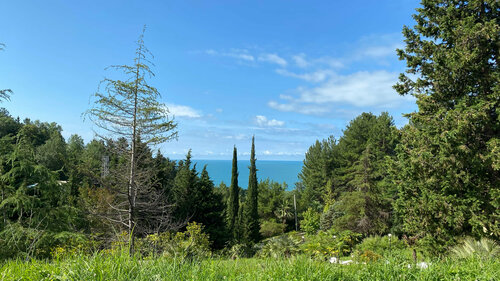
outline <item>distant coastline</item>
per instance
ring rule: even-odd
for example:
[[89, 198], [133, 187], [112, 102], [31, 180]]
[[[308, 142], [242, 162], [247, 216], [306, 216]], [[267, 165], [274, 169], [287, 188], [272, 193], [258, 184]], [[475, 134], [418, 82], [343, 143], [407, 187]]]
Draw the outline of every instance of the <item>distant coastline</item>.
[[[302, 168], [303, 161], [268, 160], [257, 160], [256, 164], [258, 169], [257, 173], [258, 181], [264, 180], [268, 178], [273, 181], [281, 183], [286, 182], [289, 190], [295, 188], [295, 184], [299, 181], [298, 176]], [[208, 160], [198, 159], [192, 161], [199, 173], [204, 168], [205, 164], [210, 177], [216, 186], [223, 182], [229, 186], [231, 179], [232, 160]], [[239, 174], [238, 179], [239, 186], [246, 189], [248, 185], [248, 181], [249, 171], [248, 167], [250, 164], [250, 160], [238, 160], [238, 170]]]

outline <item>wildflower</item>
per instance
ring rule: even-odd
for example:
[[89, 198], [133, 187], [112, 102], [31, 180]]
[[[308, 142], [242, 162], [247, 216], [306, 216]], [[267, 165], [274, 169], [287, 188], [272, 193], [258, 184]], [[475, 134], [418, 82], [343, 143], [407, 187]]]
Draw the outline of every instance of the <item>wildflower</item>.
[[421, 269], [427, 269], [429, 266], [430, 265], [425, 262], [421, 262], [417, 264], [417, 268], [418, 267]]

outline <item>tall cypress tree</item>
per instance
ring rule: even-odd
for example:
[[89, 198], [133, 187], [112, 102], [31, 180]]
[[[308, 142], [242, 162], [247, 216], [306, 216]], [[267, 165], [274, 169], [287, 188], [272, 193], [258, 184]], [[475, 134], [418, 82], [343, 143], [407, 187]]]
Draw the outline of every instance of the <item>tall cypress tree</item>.
[[239, 193], [238, 178], [237, 155], [237, 150], [235, 146], [233, 152], [232, 169], [231, 182], [229, 194], [229, 199], [227, 213], [228, 225], [228, 229], [235, 239], [235, 230], [236, 220], [238, 215], [239, 205]]
[[398, 148], [398, 162], [394, 173], [399, 193], [395, 209], [403, 225], [403, 231], [431, 249], [443, 250], [459, 235], [489, 236], [494, 239], [500, 239], [500, 167], [498, 163], [500, 147], [500, 73], [499, 69], [500, 23], [500, 2], [496, 0], [453, 1], [449, 0], [422, 1], [422, 6], [414, 17], [417, 23], [414, 28], [404, 27], [406, 48], [398, 51], [399, 58], [406, 61], [408, 75], [402, 74], [395, 88], [402, 95], [410, 94], [416, 97], [419, 111], [409, 114], [410, 125], [403, 129], [401, 144]]
[[257, 178], [256, 171], [257, 173], [256, 165], [255, 152], [254, 137], [252, 137], [252, 141], [251, 152], [248, 190], [246, 214], [246, 225], [245, 240], [249, 242], [256, 242], [260, 239], [260, 235], [259, 230], [260, 230], [258, 210], [258, 191]]

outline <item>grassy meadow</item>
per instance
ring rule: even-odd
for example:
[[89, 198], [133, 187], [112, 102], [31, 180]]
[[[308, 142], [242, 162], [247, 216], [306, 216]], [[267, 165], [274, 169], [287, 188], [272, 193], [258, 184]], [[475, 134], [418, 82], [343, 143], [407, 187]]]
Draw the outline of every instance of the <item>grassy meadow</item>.
[[381, 260], [373, 263], [342, 265], [314, 259], [303, 255], [290, 258], [266, 258], [232, 259], [212, 258], [188, 261], [180, 259], [159, 257], [151, 258], [129, 257], [125, 252], [112, 254], [99, 253], [94, 255], [88, 256], [83, 255], [56, 260], [32, 260], [27, 262], [20, 260], [15, 260], [3, 262], [0, 268], [0, 280], [498, 280], [500, 276], [500, 261], [496, 259], [483, 260], [478, 258], [457, 260], [451, 259], [428, 261], [429, 267], [424, 269], [417, 267], [408, 260], [395, 258]]

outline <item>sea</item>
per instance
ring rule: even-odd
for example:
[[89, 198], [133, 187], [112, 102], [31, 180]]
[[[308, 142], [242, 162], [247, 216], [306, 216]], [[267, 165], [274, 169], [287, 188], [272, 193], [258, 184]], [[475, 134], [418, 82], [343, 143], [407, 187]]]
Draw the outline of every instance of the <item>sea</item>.
[[[288, 186], [288, 190], [294, 189], [296, 184], [299, 180], [298, 175], [301, 171], [303, 163], [302, 161], [283, 161], [261, 160], [256, 160], [257, 174], [257, 178], [259, 182], [263, 180], [268, 179], [280, 183], [286, 183]], [[232, 160], [192, 160], [194, 165], [196, 163], [196, 169], [199, 173], [203, 168], [206, 165], [210, 177], [216, 186], [223, 182], [229, 187], [231, 180]], [[245, 189], [248, 187], [249, 170], [250, 162], [249, 160], [238, 160], [238, 173], [239, 171], [238, 182], [239, 186]]]

